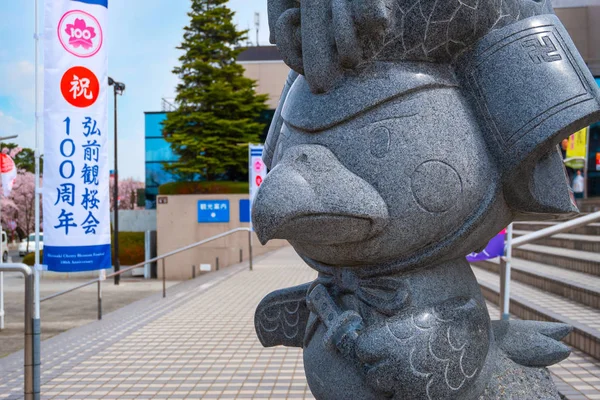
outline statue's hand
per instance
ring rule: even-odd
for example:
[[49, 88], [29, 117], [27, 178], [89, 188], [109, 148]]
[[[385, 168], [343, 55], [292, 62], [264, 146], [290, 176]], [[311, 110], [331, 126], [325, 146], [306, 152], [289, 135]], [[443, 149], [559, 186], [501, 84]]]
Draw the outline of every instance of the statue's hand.
[[323, 339], [327, 348], [339, 350], [342, 354], [348, 357], [354, 357], [354, 348], [358, 333], [362, 328], [362, 317], [354, 311], [342, 311], [333, 300], [324, 286], [318, 283], [309, 293], [307, 299], [308, 308], [320, 319], [327, 329]]

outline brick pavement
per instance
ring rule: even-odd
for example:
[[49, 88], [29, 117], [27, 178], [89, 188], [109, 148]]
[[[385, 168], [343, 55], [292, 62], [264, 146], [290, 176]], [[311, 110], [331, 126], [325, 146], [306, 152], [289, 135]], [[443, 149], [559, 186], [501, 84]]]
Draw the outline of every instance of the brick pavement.
[[[289, 247], [263, 257], [255, 265], [255, 271], [249, 273], [243, 265], [231, 267], [173, 287], [165, 299], [153, 296], [107, 315], [104, 320], [62, 334], [43, 343], [43, 366], [42, 385], [43, 399], [223, 399], [312, 399], [304, 375], [301, 350], [284, 348], [264, 349], [256, 339], [253, 326], [254, 308], [264, 295], [273, 290], [306, 282], [317, 275], [297, 257]], [[568, 399], [600, 399], [600, 375], [595, 370], [599, 363], [575, 352], [571, 359], [552, 369], [561, 388], [571, 390]], [[21, 399], [22, 382], [21, 355], [16, 354], [0, 360], [0, 399]], [[492, 317], [497, 318], [498, 310], [491, 306]]]

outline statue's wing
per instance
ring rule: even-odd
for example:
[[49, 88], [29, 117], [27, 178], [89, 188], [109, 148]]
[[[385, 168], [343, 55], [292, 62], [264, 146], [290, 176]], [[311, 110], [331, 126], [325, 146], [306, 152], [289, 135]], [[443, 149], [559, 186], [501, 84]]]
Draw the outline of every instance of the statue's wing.
[[483, 306], [473, 299], [455, 298], [429, 309], [414, 310], [389, 319], [379, 327], [371, 327], [362, 333], [357, 344], [357, 354], [360, 360], [368, 366], [367, 381], [375, 390], [392, 395], [394, 399], [423, 399], [462, 398], [483, 369], [489, 348], [490, 333], [486, 311]]
[[571, 349], [560, 341], [571, 332], [572, 327], [567, 324], [536, 321], [524, 321], [516, 320], [506, 321], [492, 321], [492, 327], [494, 332], [495, 340], [499, 348], [513, 361], [521, 365], [531, 367], [546, 367], [557, 363], [565, 359], [570, 355]]
[[303, 341], [310, 312], [307, 307], [306, 302], [306, 295], [311, 283], [308, 283], [303, 285], [276, 291], [266, 296], [258, 306], [255, 315], [255, 328], [260, 341], [264, 347], [271, 347], [281, 345], [291, 347], [303, 347]]

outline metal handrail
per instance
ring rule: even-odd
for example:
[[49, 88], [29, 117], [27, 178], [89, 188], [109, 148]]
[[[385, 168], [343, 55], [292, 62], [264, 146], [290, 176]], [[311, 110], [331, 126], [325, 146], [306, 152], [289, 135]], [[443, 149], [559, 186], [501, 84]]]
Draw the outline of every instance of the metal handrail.
[[0, 264], [0, 272], [14, 272], [21, 273], [24, 277], [25, 282], [24, 331], [24, 396], [26, 400], [39, 399], [40, 393], [40, 334], [39, 320], [34, 320], [33, 310], [34, 308], [34, 278], [32, 269], [26, 264]]
[[538, 240], [569, 231], [579, 227], [588, 225], [596, 221], [600, 220], [600, 212], [596, 212], [588, 215], [530, 233], [513, 239], [512, 223], [507, 232], [507, 240], [505, 250], [505, 256], [500, 258], [500, 301], [502, 318], [508, 321], [510, 314], [510, 292], [512, 253], [512, 248], [520, 247]]
[[548, 237], [557, 234], [569, 231], [576, 228], [590, 224], [600, 219], [600, 211], [585, 216], [556, 225], [528, 234], [519, 237], [512, 240], [512, 247], [519, 247], [530, 243], [534, 241]]
[[104, 277], [100, 277], [77, 286], [51, 295], [41, 299], [40, 302], [44, 302], [97, 283], [98, 285], [98, 319], [102, 319], [102, 296], [101, 283], [102, 281], [127, 272], [153, 262], [162, 261], [163, 297], [166, 297], [166, 282], [165, 265], [164, 260], [168, 257], [172, 256], [208, 243], [228, 236], [235, 233], [245, 231], [249, 234], [248, 240], [249, 254], [249, 269], [253, 270], [252, 239], [252, 230], [249, 228], [241, 227], [223, 233], [186, 246], [176, 250], [172, 251], [121, 270], [108, 275]]

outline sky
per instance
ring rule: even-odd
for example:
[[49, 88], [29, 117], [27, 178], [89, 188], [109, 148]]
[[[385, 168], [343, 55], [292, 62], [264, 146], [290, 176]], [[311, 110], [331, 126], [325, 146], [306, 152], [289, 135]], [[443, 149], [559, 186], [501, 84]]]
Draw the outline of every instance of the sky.
[[[189, 21], [190, 0], [109, 0], [109, 28], [107, 34], [109, 61], [109, 76], [126, 84], [125, 94], [118, 98], [118, 126], [119, 172], [120, 178], [132, 178], [144, 181], [144, 111], [161, 111], [161, 98], [173, 98], [177, 79], [171, 71], [178, 63], [179, 51], [175, 48], [181, 43], [184, 27]], [[0, 138], [18, 133], [19, 139], [15, 141], [24, 147], [35, 147], [35, 97], [34, 0], [0, 1], [0, 116]], [[261, 16], [260, 45], [268, 44], [267, 0], [230, 0], [229, 7], [236, 12], [235, 21], [241, 29], [252, 28], [251, 39], [255, 42], [254, 13], [259, 12]], [[109, 164], [113, 166], [113, 110], [111, 97], [109, 104], [110, 150]], [[39, 87], [43, 89], [43, 59], [42, 42], [40, 40]], [[43, 0], [39, 0], [39, 19], [41, 32], [43, 19]], [[40, 117], [40, 149], [43, 149], [43, 125]], [[40, 109], [42, 100], [40, 89]]]

